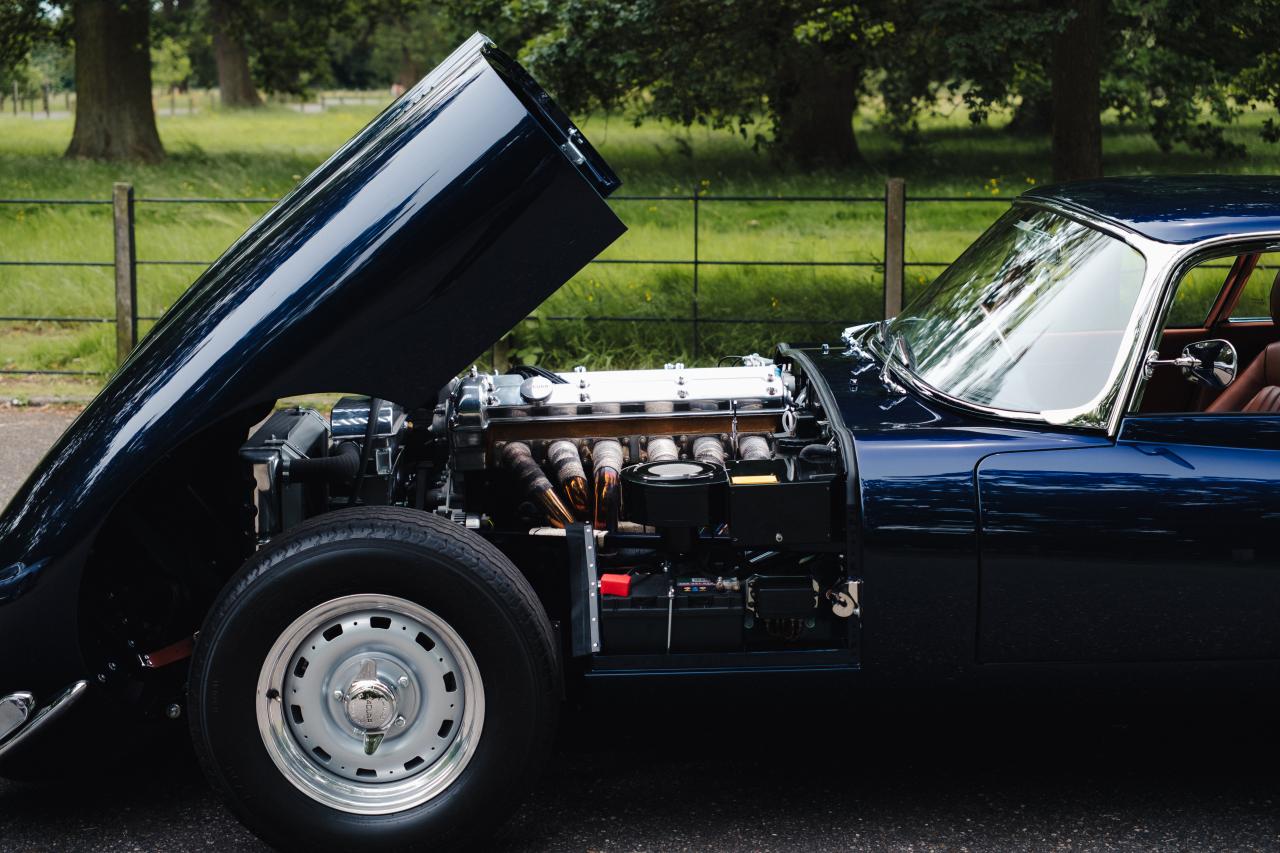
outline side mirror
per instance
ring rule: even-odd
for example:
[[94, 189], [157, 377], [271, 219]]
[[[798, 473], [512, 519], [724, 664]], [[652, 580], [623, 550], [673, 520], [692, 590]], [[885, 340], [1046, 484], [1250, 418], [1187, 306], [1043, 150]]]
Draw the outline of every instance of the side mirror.
[[1238, 355], [1233, 345], [1224, 338], [1194, 342], [1183, 349], [1181, 356], [1173, 359], [1160, 359], [1154, 350], [1149, 353], [1144, 368], [1146, 377], [1150, 378], [1157, 365], [1170, 365], [1180, 367], [1184, 377], [1190, 381], [1202, 384], [1214, 390], [1224, 389], [1234, 381], [1238, 370]]

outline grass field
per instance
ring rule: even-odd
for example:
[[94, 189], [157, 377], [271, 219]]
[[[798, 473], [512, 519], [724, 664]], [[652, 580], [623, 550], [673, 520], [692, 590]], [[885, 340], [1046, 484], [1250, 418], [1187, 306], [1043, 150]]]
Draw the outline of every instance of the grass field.
[[[882, 195], [886, 175], [904, 176], [909, 195], [949, 195], [985, 199], [986, 203], [911, 203], [908, 207], [907, 261], [949, 261], [1022, 190], [1048, 179], [1048, 142], [970, 126], [959, 112], [925, 122], [923, 147], [901, 155], [866, 115], [859, 119], [860, 140], [870, 166], [867, 170], [804, 172], [781, 167], [732, 133], [649, 124], [638, 127], [619, 117], [592, 117], [582, 127], [625, 180], [620, 195], [701, 195], [699, 256], [705, 260], [879, 261], [883, 246], [882, 205], [871, 203], [713, 201], [725, 195]], [[169, 159], [155, 166], [69, 162], [59, 158], [71, 132], [71, 120], [0, 116], [0, 198], [108, 198], [113, 180], [130, 180], [139, 197], [279, 197], [367, 121], [377, 109], [368, 105], [304, 114], [277, 107], [253, 114], [212, 112], [158, 117]], [[689, 266], [592, 265], [560, 290], [517, 333], [515, 346], [550, 366], [650, 366], [668, 361], [695, 362], [688, 323], [557, 321], [550, 317], [632, 316], [688, 317], [692, 302]], [[831, 339], [840, 326], [878, 316], [882, 273], [875, 268], [713, 266], [700, 270], [699, 310], [703, 319], [750, 318], [748, 325], [704, 324], [697, 362], [710, 363], [723, 354], [768, 350], [778, 339]], [[109, 206], [0, 205], [0, 260], [110, 261], [112, 255]], [[263, 205], [142, 204], [138, 205], [137, 247], [140, 260], [212, 260], [267, 207]], [[113, 316], [111, 267], [8, 267], [0, 267], [0, 315]], [[113, 326], [7, 322], [0, 337], [0, 367], [109, 371], [114, 361]], [[1108, 124], [1105, 149], [1108, 174], [1229, 171], [1280, 172], [1280, 148], [1255, 141], [1260, 113], [1231, 133], [1250, 145], [1249, 158], [1227, 164], [1187, 152], [1163, 154], [1140, 132]], [[615, 201], [614, 207], [631, 229], [604, 257], [642, 259], [691, 258], [693, 202], [685, 200]], [[140, 315], [159, 315], [200, 271], [200, 266], [144, 266], [139, 269]], [[95, 381], [2, 379], [0, 393], [7, 396], [87, 393]], [[908, 267], [908, 294], [938, 272], [938, 267]], [[775, 324], [792, 319], [818, 319], [815, 323]]]

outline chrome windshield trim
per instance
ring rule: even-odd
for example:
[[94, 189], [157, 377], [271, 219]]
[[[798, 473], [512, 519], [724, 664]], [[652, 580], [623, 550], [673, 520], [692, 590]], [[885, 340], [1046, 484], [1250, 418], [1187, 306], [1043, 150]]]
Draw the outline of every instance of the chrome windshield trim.
[[875, 335], [870, 335], [863, 340], [864, 349], [869, 349], [887, 368], [897, 380], [902, 381], [914, 391], [927, 398], [985, 416], [1024, 422], [1049, 423], [1041, 414], [1001, 409], [984, 405], [952, 396], [927, 383], [896, 360], [883, 351]]
[[1148, 349], [1140, 344], [1148, 340], [1149, 331], [1162, 303], [1160, 298], [1168, 272], [1183, 251], [1180, 247], [1150, 239], [1101, 217], [1092, 216], [1086, 211], [1050, 200], [1018, 198], [1012, 205], [1043, 209], [1072, 220], [1124, 242], [1143, 257], [1145, 265], [1142, 284], [1132, 313], [1123, 331], [1123, 338], [1110, 373], [1099, 394], [1081, 406], [1069, 409], [1031, 412], [997, 408], [955, 397], [930, 385], [882, 351], [873, 335], [862, 334], [862, 345], [871, 348], [897, 378], [925, 397], [984, 416], [1024, 423], [1033, 423], [1103, 432], [1112, 437], [1117, 434], [1120, 420], [1133, 391], [1141, 361]]

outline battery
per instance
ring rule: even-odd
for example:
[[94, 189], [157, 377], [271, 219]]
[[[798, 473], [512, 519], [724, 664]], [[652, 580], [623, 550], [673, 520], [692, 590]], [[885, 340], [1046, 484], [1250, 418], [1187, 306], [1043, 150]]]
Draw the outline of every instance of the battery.
[[[599, 603], [603, 654], [708, 652], [741, 650], [743, 642], [744, 599], [739, 579], [699, 576], [679, 577], [671, 582], [664, 574], [633, 575], [629, 597], [604, 596]], [[670, 627], [670, 647], [666, 644]]]

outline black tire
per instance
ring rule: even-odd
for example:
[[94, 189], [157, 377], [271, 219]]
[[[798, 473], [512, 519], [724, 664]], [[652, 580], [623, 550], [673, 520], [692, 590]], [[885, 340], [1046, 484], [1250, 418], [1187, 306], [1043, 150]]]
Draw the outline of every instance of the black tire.
[[[237, 816], [259, 837], [280, 849], [455, 849], [473, 844], [503, 821], [529, 790], [551, 744], [560, 700], [560, 671], [551, 624], [528, 582], [502, 553], [479, 536], [441, 518], [418, 511], [381, 507], [338, 511], [306, 522], [262, 549], [231, 579], [206, 617], [191, 665], [190, 726], [196, 751], [211, 782]], [[345, 595], [394, 595], [428, 608], [447, 622], [470, 648], [483, 681], [485, 712], [482, 732], [470, 761], [449, 787], [422, 805], [388, 815], [353, 814], [323, 805], [297, 788], [273, 763], [258, 727], [255, 704], [259, 674], [268, 651], [289, 624], [315, 606]]]

